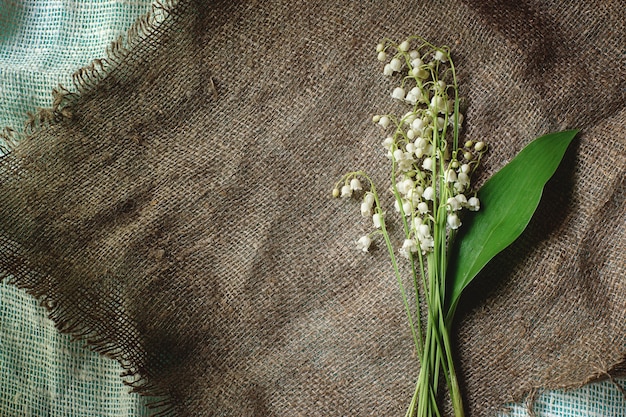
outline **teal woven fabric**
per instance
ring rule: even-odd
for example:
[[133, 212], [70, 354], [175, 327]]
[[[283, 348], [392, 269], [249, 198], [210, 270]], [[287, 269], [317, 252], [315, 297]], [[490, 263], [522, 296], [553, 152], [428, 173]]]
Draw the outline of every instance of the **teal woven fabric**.
[[[119, 376], [122, 371], [119, 364], [83, 348], [82, 343], [72, 342], [68, 336], [59, 334], [36, 301], [22, 291], [6, 284], [0, 284], [0, 416], [146, 416], [145, 400], [129, 392]], [[147, 0], [88, 0], [26, 1], [0, 0], [0, 126], [8, 125], [21, 130], [28, 111], [51, 105], [51, 89], [60, 83], [71, 88], [73, 72], [93, 59], [103, 56], [106, 46], [128, 27], [151, 3]], [[547, 392], [537, 397], [534, 410], [539, 417], [626, 417], [626, 398], [612, 383], [603, 382], [589, 385], [578, 390]], [[528, 415], [525, 405], [511, 405], [510, 417], [524, 417]]]
[[[120, 417], [148, 415], [144, 399], [129, 393], [120, 376], [122, 369], [118, 363], [84, 348], [84, 343], [73, 342], [69, 336], [59, 334], [38, 303], [23, 291], [2, 282], [0, 289], [0, 416], [93, 416]], [[19, 131], [23, 129], [27, 111], [33, 112], [38, 107], [49, 107], [52, 101], [51, 90], [60, 83], [68, 87], [72, 86], [72, 73], [95, 58], [102, 57], [108, 44], [127, 29], [151, 5], [149, 0], [124, 1], [120, 0], [92, 0], [24, 1], [0, 0], [0, 126], [10, 126]]]
[[1, 0], [0, 8], [0, 121], [18, 129], [23, 126], [26, 111], [32, 111], [37, 107], [49, 106], [51, 102], [50, 90], [60, 84], [72, 86], [71, 75], [76, 69], [85, 65], [93, 59], [102, 56], [107, 45], [129, 27], [139, 15], [144, 13], [151, 2], [147, 0], [53, 0], [49, 1], [19, 0]]
[[[626, 417], [626, 396], [612, 383], [606, 381], [587, 385], [577, 390], [565, 391], [548, 391], [538, 396], [535, 400], [533, 410], [537, 417]], [[502, 413], [500, 417], [530, 417], [527, 404], [510, 405], [510, 412]], [[622, 379], [617, 381], [622, 385], [626, 382]]]
[[74, 342], [66, 335], [60, 335], [35, 300], [20, 290], [7, 286], [2, 286], [0, 298], [0, 415], [4, 417], [13, 416], [94, 416], [119, 417], [147, 415], [144, 400], [135, 394], [131, 394], [120, 378], [121, 369], [118, 363], [84, 348], [82, 343]]

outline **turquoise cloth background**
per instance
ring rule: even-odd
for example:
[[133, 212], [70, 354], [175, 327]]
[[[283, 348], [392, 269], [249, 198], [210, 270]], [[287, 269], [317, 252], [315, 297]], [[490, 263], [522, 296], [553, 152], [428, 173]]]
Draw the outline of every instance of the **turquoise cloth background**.
[[[122, 369], [118, 363], [84, 348], [83, 343], [73, 342], [69, 336], [59, 334], [36, 300], [15, 287], [2, 283], [0, 289], [0, 417], [44, 416], [125, 417], [148, 415], [144, 399], [129, 393], [120, 376]], [[106, 47], [132, 24], [138, 16], [146, 12], [152, 2], [148, 0], [0, 0], [0, 128], [7, 125], [22, 131], [27, 111], [33, 111], [38, 107], [49, 107], [52, 101], [51, 89], [60, 83], [68, 87], [72, 86], [71, 75], [77, 69], [87, 64], [94, 58], [103, 57]]]
[[[83, 348], [83, 344], [71, 341], [69, 336], [59, 334], [38, 303], [23, 291], [0, 282], [0, 416], [112, 416], [143, 416], [148, 414], [144, 399], [129, 393], [119, 376], [123, 369], [116, 362]], [[27, 111], [33, 111], [38, 107], [50, 107], [52, 100], [50, 91], [60, 83], [71, 88], [71, 73], [93, 59], [103, 57], [106, 46], [128, 28], [136, 18], [147, 10], [151, 2], [146, 0], [0, 0], [0, 127], [7, 125], [22, 131]], [[626, 398], [612, 383], [601, 382], [568, 392], [556, 391], [543, 393], [536, 399], [535, 412], [538, 417], [626, 417]], [[501, 414], [513, 417], [528, 417], [525, 405], [511, 405], [511, 413]]]

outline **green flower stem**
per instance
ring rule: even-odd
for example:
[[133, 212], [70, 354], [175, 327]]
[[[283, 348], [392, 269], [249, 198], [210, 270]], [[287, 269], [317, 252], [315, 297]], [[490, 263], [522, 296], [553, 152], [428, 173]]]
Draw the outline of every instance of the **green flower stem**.
[[363, 176], [370, 181], [371, 191], [374, 196], [377, 208], [377, 212], [381, 213], [381, 230], [390, 258], [395, 275], [400, 289], [402, 301], [405, 309], [410, 329], [418, 355], [421, 356], [422, 351], [421, 338], [421, 324], [418, 316], [418, 320], [419, 336], [416, 331], [413, 318], [401, 275], [390, 238], [386, 226], [383, 213], [380, 207], [379, 197], [374, 185], [368, 176], [361, 172], [357, 173]]
[[445, 360], [448, 366], [445, 373], [449, 376], [449, 380], [447, 382], [455, 417], [464, 417], [463, 400], [458, 380], [453, 362], [449, 328], [446, 324], [444, 319], [443, 310], [440, 316], [439, 315], [440, 320], [439, 324], [445, 352], [446, 356]]
[[[415, 295], [414, 297], [415, 301], [415, 308], [417, 312], [418, 318], [418, 334], [419, 338], [420, 346], [418, 350], [418, 356], [421, 356], [423, 349], [422, 343], [423, 339], [421, 324], [421, 312], [419, 290], [420, 285], [419, 284], [418, 272], [415, 263], [415, 259], [414, 255], [410, 253], [409, 258], [412, 270], [413, 283], [414, 287]], [[420, 251], [418, 258], [422, 277], [424, 276], [424, 269], [423, 260]]]
[[[423, 354], [420, 358], [421, 366], [420, 373], [413, 397], [406, 416], [412, 417], [431, 417], [440, 414], [436, 401], [439, 384], [440, 371], [442, 370], [449, 390], [453, 408], [456, 417], [464, 417], [462, 398], [453, 362], [451, 345], [449, 333], [450, 327], [446, 325], [446, 316], [444, 310], [446, 289], [447, 255], [446, 214], [445, 206], [434, 204], [434, 236], [435, 244], [434, 251], [426, 257], [428, 266], [427, 297], [428, 314], [425, 347]], [[439, 179], [439, 189], [443, 192], [439, 197], [440, 201], [446, 201], [451, 192], [446, 186], [444, 177], [440, 175], [434, 177]], [[449, 238], [453, 239], [455, 233], [451, 232]]]
[[409, 325], [418, 355], [420, 355], [422, 351], [421, 341], [415, 329], [413, 315], [411, 312], [406, 293], [399, 270], [392, 245], [387, 231], [385, 226], [384, 217], [381, 221], [381, 229], [387, 247], [395, 274], [400, 288], [401, 296], [406, 312]]
[[416, 413], [410, 415], [410, 417], [430, 417], [437, 413], [438, 415], [438, 407], [435, 400], [434, 402], [435, 395], [430, 395], [433, 388], [430, 383], [431, 379], [431, 364], [432, 350], [434, 346], [433, 330], [430, 313], [427, 325], [427, 330], [424, 353], [421, 358], [421, 366], [416, 389], [418, 396], [418, 401]]
[[[412, 254], [409, 254], [409, 256], [412, 272], [415, 293], [417, 321], [417, 339], [416, 346], [418, 357], [422, 356], [423, 347], [422, 343], [423, 337], [421, 326], [421, 313], [419, 299], [419, 287], [417, 284], [417, 272]], [[392, 191], [400, 209], [400, 213], [403, 223], [403, 227], [406, 239], [410, 237], [410, 228], [402, 204], [402, 199], [397, 188], [397, 173], [396, 175], [397, 162], [392, 157], [392, 166], [391, 179]], [[393, 253], [393, 248], [387, 243], [388, 250]], [[424, 271], [420, 256], [420, 261], [422, 276]], [[398, 274], [397, 278], [401, 283], [401, 278]], [[377, 196], [375, 194], [376, 203], [378, 204]], [[412, 333], [415, 333], [414, 328]]]
[[459, 147], [458, 141], [459, 135], [459, 112], [460, 114], [459, 105], [460, 102], [458, 92], [458, 86], [455, 67], [452, 59], [449, 60], [450, 69], [452, 73], [453, 87], [455, 96], [454, 99], [454, 119], [453, 128], [454, 126], [453, 135], [453, 149], [458, 149]]

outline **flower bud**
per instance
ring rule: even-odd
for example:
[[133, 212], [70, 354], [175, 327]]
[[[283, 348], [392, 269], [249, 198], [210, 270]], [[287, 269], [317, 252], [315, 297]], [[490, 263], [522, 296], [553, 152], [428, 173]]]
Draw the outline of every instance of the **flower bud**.
[[389, 125], [390, 124], [390, 120], [388, 116], [381, 116], [378, 122], [379, 125], [386, 129]]
[[424, 126], [424, 122], [423, 119], [419, 118], [415, 118], [411, 124], [411, 128], [416, 131], [420, 132], [423, 131]]
[[419, 137], [421, 138], [417, 138], [414, 142], [414, 145], [418, 148], [424, 148], [426, 147], [428, 143], [427, 143], [426, 139]]

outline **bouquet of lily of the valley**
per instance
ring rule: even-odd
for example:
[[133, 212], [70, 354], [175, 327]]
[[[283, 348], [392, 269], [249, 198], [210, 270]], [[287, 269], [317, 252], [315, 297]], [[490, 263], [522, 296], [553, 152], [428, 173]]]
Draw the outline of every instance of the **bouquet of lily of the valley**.
[[[335, 186], [332, 196], [346, 198], [359, 197], [361, 215], [372, 220], [373, 231], [356, 240], [356, 247], [367, 253], [373, 240], [380, 234], [387, 248], [406, 314], [410, 332], [420, 364], [414, 393], [405, 416], [433, 417], [442, 415], [437, 401], [442, 376], [448, 388], [455, 416], [464, 416], [461, 391], [454, 365], [450, 333], [456, 307], [463, 290], [488, 261], [517, 238], [527, 225], [538, 204], [544, 185], [556, 169], [576, 131], [569, 131], [547, 135], [537, 139], [524, 148], [517, 157], [496, 174], [479, 190], [472, 189], [472, 175], [480, 166], [480, 162], [488, 147], [484, 141], [462, 141], [461, 136], [463, 121], [455, 68], [448, 47], [437, 47], [418, 37], [411, 37], [398, 44], [386, 39], [377, 45], [378, 60], [384, 63], [383, 73], [398, 82], [391, 90], [391, 98], [406, 103], [406, 113], [402, 115], [380, 114], [373, 117], [384, 133], [381, 150], [390, 163], [390, 184], [386, 184], [394, 197], [394, 208], [382, 207], [382, 199], [375, 185], [365, 171], [360, 170], [347, 173]], [[403, 236], [391, 237], [385, 220], [395, 213], [399, 217]], [[411, 271], [407, 280], [402, 275], [401, 270]], [[405, 287], [405, 282], [412, 283], [412, 291]], [[402, 268], [399, 262], [408, 262], [408, 268]], [[394, 241], [403, 242], [395, 248]]]

